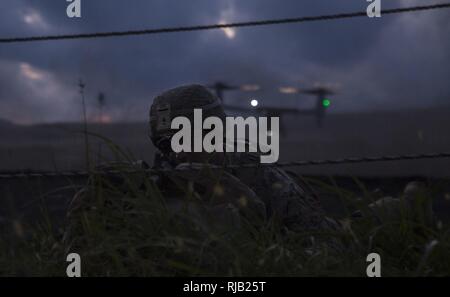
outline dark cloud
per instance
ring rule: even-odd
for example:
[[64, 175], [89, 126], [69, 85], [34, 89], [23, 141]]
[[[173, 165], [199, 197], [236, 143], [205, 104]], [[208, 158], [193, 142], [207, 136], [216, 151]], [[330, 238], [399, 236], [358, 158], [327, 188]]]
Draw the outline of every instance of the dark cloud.
[[[258, 83], [265, 89], [253, 95], [269, 105], [295, 106], [294, 97], [281, 96], [274, 90], [281, 85], [310, 85], [317, 81], [341, 84], [340, 94], [334, 107], [337, 111], [404, 108], [445, 104], [450, 98], [448, 79], [450, 72], [450, 12], [445, 10], [383, 17], [377, 20], [365, 18], [328, 22], [239, 29], [231, 40], [223, 31], [196, 32], [94, 40], [81, 40], [0, 45], [0, 117], [22, 122], [76, 120], [79, 116], [79, 98], [76, 85], [80, 76], [87, 83], [86, 92], [89, 107], [93, 114], [97, 92], [105, 91], [109, 105], [108, 110], [116, 120], [143, 120], [153, 96], [164, 89], [190, 82], [207, 83], [222, 79], [231, 83]], [[363, 0], [280, 1], [270, 0], [222, 1], [196, 0], [190, 1], [160, 0], [156, 1], [82, 0], [83, 16], [80, 20], [68, 19], [65, 14], [67, 3], [63, 0], [2, 0], [0, 36], [19, 36], [104, 31], [199, 24], [300, 16], [363, 10], [368, 4]], [[391, 7], [424, 4], [418, 0], [383, 1], [384, 7]], [[229, 93], [232, 102], [248, 101], [248, 93]]]

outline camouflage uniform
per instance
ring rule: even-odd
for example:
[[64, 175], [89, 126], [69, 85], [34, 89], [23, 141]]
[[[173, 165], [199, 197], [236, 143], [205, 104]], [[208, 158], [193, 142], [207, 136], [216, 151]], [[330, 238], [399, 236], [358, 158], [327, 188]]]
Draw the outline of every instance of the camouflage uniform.
[[[225, 172], [247, 187], [256, 195], [254, 203], [263, 204], [266, 212], [264, 217], [278, 219], [287, 229], [334, 230], [338, 227], [336, 223], [326, 217], [318, 200], [306, 192], [283, 170], [275, 167], [261, 167], [229, 169], [227, 165], [259, 163], [259, 155], [252, 153], [224, 153], [209, 154], [205, 159], [210, 164], [223, 166]], [[176, 88], [168, 91], [156, 97], [150, 111], [150, 137], [155, 145], [161, 150], [161, 154], [156, 157], [154, 164], [155, 168], [175, 168], [185, 161], [182, 157], [172, 152], [169, 146], [169, 141], [173, 132], [170, 128], [171, 119], [177, 116], [186, 116], [192, 120], [193, 108], [201, 108], [203, 112], [203, 117], [215, 116], [225, 120], [225, 114], [218, 99], [204, 87], [199, 85], [190, 85]], [[235, 200], [241, 201], [237, 195], [226, 196], [232, 204], [237, 204]], [[191, 181], [197, 183], [195, 176], [191, 176]], [[211, 181], [211, 176], [203, 176]]]

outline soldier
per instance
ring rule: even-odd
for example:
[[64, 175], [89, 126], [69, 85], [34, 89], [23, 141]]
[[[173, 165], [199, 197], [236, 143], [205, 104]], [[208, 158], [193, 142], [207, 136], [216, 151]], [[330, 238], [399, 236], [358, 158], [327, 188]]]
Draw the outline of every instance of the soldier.
[[[284, 171], [275, 167], [257, 166], [242, 168], [227, 168], [227, 165], [248, 164], [255, 164], [260, 161], [258, 155], [254, 153], [228, 153], [224, 148], [223, 153], [174, 153], [171, 149], [171, 137], [176, 131], [170, 129], [171, 120], [178, 116], [184, 116], [193, 121], [193, 115], [194, 109], [202, 109], [204, 117], [213, 116], [218, 117], [224, 120], [226, 116], [219, 99], [206, 88], [200, 85], [189, 85], [175, 88], [165, 92], [155, 98], [150, 110], [150, 137], [153, 143], [159, 150], [155, 158], [154, 169], [176, 169], [191, 163], [200, 164], [211, 164], [222, 167], [224, 172], [228, 178], [232, 177], [250, 189], [255, 195], [253, 203], [264, 205], [266, 218], [276, 221], [291, 230], [333, 230], [337, 228], [337, 224], [325, 215], [318, 200], [304, 190]], [[234, 195], [228, 198], [233, 205], [244, 205], [248, 202], [244, 198]], [[203, 184], [208, 184], [208, 180], [212, 179], [214, 175], [204, 176]], [[200, 180], [191, 177], [194, 184]]]
[[[169, 90], [156, 97], [150, 109], [149, 137], [159, 151], [156, 153], [153, 166], [150, 171], [146, 162], [127, 162], [107, 165], [99, 170], [132, 171], [143, 171], [133, 174], [133, 178], [111, 177], [101, 183], [114, 186], [114, 191], [107, 194], [107, 199], [103, 202], [116, 213], [125, 212], [133, 207], [133, 202], [122, 198], [130, 196], [130, 180], [134, 183], [134, 191], [149, 192], [147, 188], [155, 185], [165, 199], [164, 203], [174, 214], [186, 210], [190, 218], [196, 220], [205, 228], [219, 229], [232, 227], [241, 228], [245, 223], [259, 228], [270, 221], [286, 230], [295, 231], [334, 231], [339, 228], [337, 223], [326, 217], [318, 200], [304, 190], [284, 171], [276, 167], [254, 166], [243, 168], [235, 168], [227, 165], [252, 164], [259, 165], [260, 157], [254, 153], [229, 153], [224, 149], [222, 153], [208, 153], [204, 152], [176, 153], [171, 150], [171, 137], [177, 132], [170, 128], [172, 119], [178, 116], [184, 116], [192, 120], [194, 109], [202, 109], [204, 117], [215, 116], [225, 120], [226, 115], [218, 98], [202, 85], [188, 85]], [[68, 212], [69, 222], [65, 236], [65, 242], [68, 249], [81, 244], [83, 240], [80, 219], [83, 219], [86, 211], [95, 211], [93, 204], [98, 199], [94, 193], [98, 187], [94, 178], [74, 198]], [[326, 239], [327, 243], [337, 246], [334, 239]], [[323, 242], [310, 237], [308, 242]], [[73, 241], [77, 236], [79, 240], [74, 245]]]

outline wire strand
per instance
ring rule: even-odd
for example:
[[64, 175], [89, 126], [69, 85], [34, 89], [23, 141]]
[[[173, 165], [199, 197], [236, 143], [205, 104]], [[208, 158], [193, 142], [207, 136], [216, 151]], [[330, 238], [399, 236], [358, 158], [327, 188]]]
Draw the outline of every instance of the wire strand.
[[132, 169], [126, 170], [90, 171], [72, 171], [50, 172], [32, 172], [10, 173], [0, 173], [0, 180], [5, 179], [39, 178], [75, 177], [87, 177], [93, 174], [106, 175], [117, 175], [139, 173], [152, 173], [178, 171], [197, 171], [203, 169], [232, 169], [247, 168], [270, 167], [278, 167], [282, 168], [287, 167], [317, 166], [328, 165], [351, 164], [378, 162], [399, 161], [415, 160], [434, 159], [450, 158], [450, 152], [443, 152], [439, 153], [414, 154], [406, 155], [398, 155], [378, 156], [368, 157], [346, 158], [327, 160], [318, 160], [296, 161], [268, 164], [251, 163], [247, 164], [239, 164], [227, 165], [227, 167], [210, 165], [195, 167], [188, 165], [179, 169]]
[[[171, 27], [151, 29], [121, 31], [76, 34], [53, 35], [22, 37], [0, 38], [0, 43], [8, 43], [31, 42], [57, 40], [86, 39], [131, 36], [144, 35], [161, 34], [166, 33], [185, 32], [231, 28], [249, 27], [298, 23], [344, 19], [367, 16], [366, 10], [361, 12], [345, 13], [326, 15], [303, 17], [265, 20], [258, 21], [242, 22], [223, 24], [202, 25], [181, 27]], [[439, 9], [450, 8], [450, 3], [442, 3], [433, 5], [417, 6], [404, 8], [386, 9], [381, 11], [382, 14], [395, 14]]]

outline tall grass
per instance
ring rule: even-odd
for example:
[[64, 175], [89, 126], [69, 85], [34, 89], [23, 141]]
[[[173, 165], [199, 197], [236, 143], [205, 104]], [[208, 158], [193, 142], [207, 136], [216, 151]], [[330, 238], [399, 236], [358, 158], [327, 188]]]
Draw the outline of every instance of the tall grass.
[[[341, 188], [331, 181], [307, 180], [311, 185], [320, 191], [336, 194], [346, 212], [335, 219], [341, 222], [342, 228], [337, 232], [322, 233], [300, 230], [293, 232], [285, 229], [273, 219], [258, 225], [240, 216], [239, 227], [232, 223], [235, 213], [232, 209], [221, 219], [209, 208], [207, 203], [193, 191], [192, 185], [171, 185], [179, 190], [182, 199], [175, 200], [168, 196], [145, 172], [127, 173], [132, 157], [113, 144], [108, 142], [118, 160], [127, 161], [113, 166], [123, 172], [114, 179], [92, 173], [79, 211], [73, 213], [70, 223], [65, 230], [55, 227], [43, 208], [42, 221], [32, 226], [15, 221], [3, 226], [0, 235], [0, 276], [65, 276], [67, 253], [77, 252], [82, 258], [82, 276], [366, 276], [366, 256], [374, 251], [381, 255], [382, 276], [450, 276], [450, 227], [437, 221], [430, 222], [421, 219], [421, 207], [411, 212], [411, 207], [401, 203], [396, 214], [380, 211], [375, 212], [367, 206], [373, 200], [367, 190], [363, 198]], [[343, 249], [330, 248], [325, 244], [312, 249], [305, 247], [311, 236], [336, 239], [342, 243]], [[428, 190], [414, 198], [420, 201], [432, 199]], [[350, 215], [359, 210], [361, 217], [355, 218]]]

